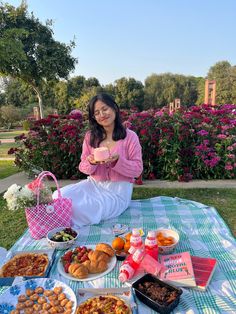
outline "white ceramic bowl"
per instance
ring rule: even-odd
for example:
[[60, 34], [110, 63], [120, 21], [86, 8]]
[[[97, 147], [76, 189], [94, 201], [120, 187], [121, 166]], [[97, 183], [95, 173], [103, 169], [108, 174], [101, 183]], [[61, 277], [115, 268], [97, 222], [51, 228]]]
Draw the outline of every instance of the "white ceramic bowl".
[[63, 230], [67, 228], [68, 227], [59, 227], [54, 229], [53, 229], [49, 231], [46, 237], [48, 242], [51, 247], [60, 250], [65, 250], [69, 248], [75, 243], [78, 236], [78, 231], [76, 231], [73, 229], [71, 229], [77, 233], [77, 236], [73, 239], [68, 241], [60, 242], [54, 241], [50, 239], [58, 232]]
[[179, 235], [175, 230], [169, 229], [159, 229], [155, 231], [157, 231], [157, 235], [160, 231], [164, 237], [170, 237], [174, 238], [174, 242], [175, 241], [172, 245], [166, 246], [158, 246], [160, 255], [161, 254], [168, 254], [172, 253], [175, 249], [179, 241]]

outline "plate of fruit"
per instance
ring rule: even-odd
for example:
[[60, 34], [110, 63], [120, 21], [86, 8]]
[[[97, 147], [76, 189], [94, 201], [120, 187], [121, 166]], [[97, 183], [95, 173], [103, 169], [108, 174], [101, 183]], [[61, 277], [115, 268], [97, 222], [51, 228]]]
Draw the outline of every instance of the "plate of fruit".
[[98, 243], [97, 245], [93, 245], [79, 246], [65, 252], [66, 253], [62, 256], [57, 265], [59, 273], [66, 278], [71, 280], [80, 281], [87, 281], [94, 280], [103, 276], [110, 272], [115, 267], [116, 263], [115, 251], [113, 249], [109, 244], [103, 243]]

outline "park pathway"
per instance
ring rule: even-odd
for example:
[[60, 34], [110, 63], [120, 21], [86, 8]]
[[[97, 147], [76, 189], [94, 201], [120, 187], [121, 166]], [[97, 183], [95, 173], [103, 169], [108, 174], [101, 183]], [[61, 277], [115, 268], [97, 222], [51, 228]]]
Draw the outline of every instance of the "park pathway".
[[[169, 181], [163, 180], [151, 180], [153, 181], [147, 180], [148, 181], [143, 180], [143, 185], [135, 185], [135, 187], [152, 188], [168, 188], [170, 189], [175, 188], [179, 189], [202, 188], [236, 188], [236, 180], [195, 180], [188, 182]], [[23, 186], [33, 180], [29, 178], [24, 172], [21, 172], [0, 180], [0, 193], [2, 193], [11, 185], [15, 183], [22, 186]], [[62, 187], [69, 184], [78, 182], [75, 180], [59, 180], [59, 186]], [[53, 181], [49, 184], [55, 185]]]

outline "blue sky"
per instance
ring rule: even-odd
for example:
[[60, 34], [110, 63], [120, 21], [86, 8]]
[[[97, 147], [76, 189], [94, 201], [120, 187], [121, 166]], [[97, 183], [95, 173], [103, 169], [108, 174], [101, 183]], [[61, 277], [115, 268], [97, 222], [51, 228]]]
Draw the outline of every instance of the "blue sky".
[[[44, 22], [48, 19], [53, 19], [55, 39], [67, 43], [75, 37], [76, 41], [76, 47], [73, 51], [73, 56], [77, 57], [79, 61], [74, 72], [70, 76], [79, 75], [98, 78], [101, 84], [113, 83], [117, 79], [124, 77], [132, 77], [143, 82], [145, 78], [153, 73], [159, 74], [166, 72], [198, 76], [206, 76], [210, 67], [219, 61], [228, 60], [232, 65], [236, 65], [236, 47], [235, 34], [236, 4], [235, 0], [119, 0], [27, 0], [29, 11], [33, 11], [35, 16]], [[10, 0], [6, 2], [16, 6], [20, 4], [21, 0]]]

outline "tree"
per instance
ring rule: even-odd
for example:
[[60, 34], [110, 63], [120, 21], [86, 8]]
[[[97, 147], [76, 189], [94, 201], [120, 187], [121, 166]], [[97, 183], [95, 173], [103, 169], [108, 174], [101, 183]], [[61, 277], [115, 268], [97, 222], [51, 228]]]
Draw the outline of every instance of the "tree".
[[175, 98], [181, 99], [181, 104], [184, 106], [190, 106], [196, 103], [198, 94], [197, 93], [198, 79], [192, 76], [187, 76], [176, 74], [169, 73], [159, 74], [161, 75], [153, 74], [146, 78], [144, 92], [145, 90], [145, 101], [144, 101], [146, 109], [151, 108], [161, 108], [167, 105], [171, 102], [173, 102]]
[[23, 108], [27, 106], [31, 103], [37, 103], [37, 99], [33, 91], [28, 84], [18, 79], [10, 79], [6, 85], [5, 89], [6, 101], [8, 105], [12, 105], [17, 107], [19, 108]]
[[51, 27], [52, 23], [49, 21], [44, 25], [32, 14], [27, 13], [27, 6], [23, 0], [21, 5], [16, 8], [10, 5], [1, 3], [0, 8], [0, 73], [10, 76], [14, 78], [19, 78], [32, 87], [37, 96], [41, 117], [43, 117], [42, 98], [42, 88], [48, 81], [57, 80], [60, 78], [67, 78], [70, 71], [74, 69], [77, 60], [70, 55], [75, 42], [72, 42], [68, 45], [56, 41], [53, 37], [53, 31]]
[[4, 92], [0, 92], [0, 107], [6, 104], [6, 97]]
[[84, 112], [87, 111], [87, 106], [89, 102], [89, 100], [97, 94], [103, 91], [102, 87], [98, 86], [94, 86], [89, 88], [84, 89], [84, 90], [81, 96], [77, 99], [76, 99], [74, 103], [76, 107], [77, 108]]
[[210, 68], [207, 77], [210, 80], [216, 80], [216, 103], [221, 104], [232, 103], [232, 94], [233, 78], [233, 74], [231, 64], [227, 61], [222, 61], [218, 62]]
[[68, 80], [68, 93], [70, 97], [76, 98], [80, 97], [82, 93], [84, 88], [85, 88], [85, 82], [86, 80], [84, 76], [76, 76]]
[[56, 84], [54, 89], [55, 99], [55, 104], [60, 113], [64, 113], [65, 114], [70, 112], [71, 108], [69, 105], [68, 86], [67, 82], [63, 81], [61, 81]]
[[115, 98], [116, 102], [120, 105], [121, 108], [125, 108], [136, 107], [141, 111], [143, 107], [144, 97], [144, 93], [143, 84], [139, 81], [138, 81], [133, 78], [127, 78], [123, 77], [123, 78], [117, 80], [116, 79], [114, 89], [115, 87]]
[[20, 110], [12, 105], [7, 105], [9, 106], [2, 106], [0, 109], [0, 115], [1, 119], [0, 119], [4, 126], [6, 126], [9, 131], [13, 123], [19, 121], [22, 117]]

